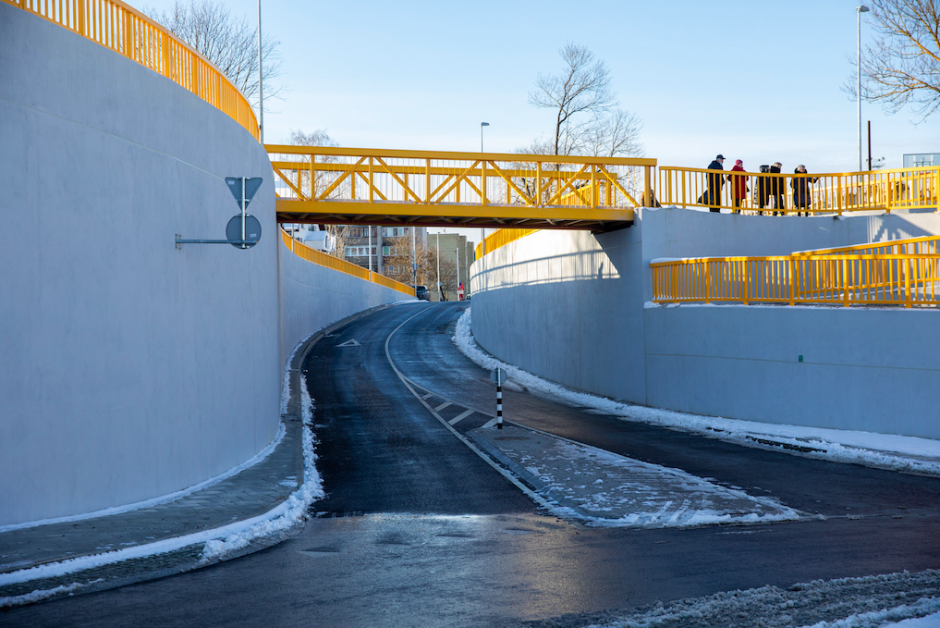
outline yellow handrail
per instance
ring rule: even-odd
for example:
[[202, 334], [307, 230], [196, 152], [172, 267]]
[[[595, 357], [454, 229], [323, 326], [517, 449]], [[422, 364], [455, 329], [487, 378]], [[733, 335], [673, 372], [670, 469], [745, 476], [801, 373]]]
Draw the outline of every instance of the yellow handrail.
[[658, 195], [662, 204], [685, 207], [695, 206], [742, 211], [747, 214], [762, 213], [838, 213], [858, 211], [931, 208], [937, 207], [940, 188], [940, 166], [844, 173], [803, 174], [738, 172], [663, 166], [659, 170]]
[[787, 256], [707, 258], [653, 261], [651, 265], [654, 303], [709, 302], [770, 303], [798, 304], [935, 306], [940, 305], [940, 253], [897, 254], [826, 254], [798, 253]]
[[[438, 205], [520, 206], [534, 209], [553, 207], [615, 208], [623, 209], [636, 207], [643, 198], [650, 171], [657, 164], [655, 159], [510, 154], [273, 145], [266, 145], [277, 178], [277, 193], [280, 198], [314, 202], [330, 201]], [[585, 186], [600, 190], [596, 196], [579, 190]]]
[[292, 236], [282, 228], [281, 234], [284, 244], [298, 256], [312, 263], [390, 288], [414, 297], [414, 287], [391, 279], [352, 263], [313, 249], [297, 241], [292, 241]]
[[[510, 243], [541, 230], [537, 229], [499, 229], [485, 238], [486, 252], [488, 254]], [[483, 245], [482, 243], [475, 246], [475, 259], [477, 260], [481, 258], [483, 254]]]
[[247, 99], [225, 76], [220, 70], [189, 46], [175, 37], [165, 28], [138, 11], [118, 0], [0, 0], [29, 12], [70, 30], [154, 71], [178, 84], [231, 117], [256, 138], [260, 138], [256, 117]]

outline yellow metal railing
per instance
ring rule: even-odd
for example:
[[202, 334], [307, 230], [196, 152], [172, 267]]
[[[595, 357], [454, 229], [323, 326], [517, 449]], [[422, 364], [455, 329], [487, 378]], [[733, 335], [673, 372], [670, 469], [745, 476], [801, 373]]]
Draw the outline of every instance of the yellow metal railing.
[[723, 171], [663, 166], [659, 168], [657, 193], [661, 204], [684, 207], [696, 206], [737, 210], [747, 213], [838, 213], [858, 211], [933, 208], [937, 207], [940, 188], [940, 167], [931, 167], [832, 174], [779, 174]]
[[552, 156], [487, 153], [471, 153], [362, 149], [276, 145], [267, 145], [278, 180], [276, 190], [279, 197], [317, 203], [330, 201], [439, 206], [509, 206], [531, 208], [533, 216], [538, 216], [539, 209], [554, 207], [573, 207], [627, 209], [641, 205], [656, 163], [653, 159]]
[[787, 256], [708, 258], [652, 261], [653, 302], [663, 303], [706, 302], [775, 303], [795, 304], [940, 306], [940, 254], [936, 251], [940, 236], [885, 243], [798, 253]]
[[[485, 238], [486, 253], [488, 254], [512, 242], [538, 231], [540, 229], [499, 229]], [[478, 260], [483, 256], [483, 244], [481, 243], [475, 247], [475, 259]]]
[[298, 256], [310, 262], [368, 281], [393, 289], [413, 297], [415, 291], [414, 287], [388, 278], [357, 265], [319, 251], [312, 249], [293, 239], [290, 234], [282, 229], [281, 233], [284, 244]]
[[117, 0], [0, 0], [34, 14], [70, 30], [142, 65], [173, 81], [231, 117], [258, 139], [259, 133], [256, 118], [248, 101], [234, 85], [211, 63], [160, 25], [133, 8]]

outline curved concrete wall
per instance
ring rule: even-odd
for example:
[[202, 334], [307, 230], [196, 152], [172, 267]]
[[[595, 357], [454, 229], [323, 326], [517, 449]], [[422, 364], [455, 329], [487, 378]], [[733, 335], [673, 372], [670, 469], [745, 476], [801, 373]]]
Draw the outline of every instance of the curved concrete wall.
[[647, 306], [652, 294], [650, 260], [661, 257], [773, 255], [796, 251], [940, 234], [940, 214], [869, 215], [840, 218], [749, 217], [666, 208], [640, 211], [635, 227], [597, 236], [582, 232], [538, 232], [494, 251], [472, 266], [473, 332], [479, 343], [495, 356], [563, 385], [630, 402], [701, 414], [744, 419], [940, 438], [940, 429], [934, 420], [933, 391], [940, 388], [940, 310], [693, 305], [678, 307]]
[[281, 326], [281, 355], [283, 364], [297, 345], [311, 334], [351, 315], [384, 304], [405, 301], [417, 301], [414, 297], [389, 288], [311, 263], [296, 255], [279, 238]]
[[[142, 500], [191, 486], [243, 462], [273, 440], [279, 421], [280, 369], [278, 327], [277, 237], [271, 167], [264, 149], [232, 119], [166, 79], [94, 43], [9, 5], [0, 4], [0, 201], [4, 240], [0, 253], [0, 525], [81, 513]], [[175, 233], [188, 238], [224, 238], [225, 223], [238, 209], [223, 180], [227, 176], [263, 176], [265, 181], [249, 211], [261, 220], [265, 235], [256, 247], [246, 252], [227, 245], [174, 245]]]

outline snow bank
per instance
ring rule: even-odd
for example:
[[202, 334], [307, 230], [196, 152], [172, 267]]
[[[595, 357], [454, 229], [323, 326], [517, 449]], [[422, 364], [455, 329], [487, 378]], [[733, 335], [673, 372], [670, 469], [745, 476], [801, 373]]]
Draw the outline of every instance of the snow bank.
[[506, 371], [510, 379], [536, 393], [565, 404], [591, 408], [596, 412], [630, 420], [679, 429], [747, 446], [783, 451], [791, 454], [838, 462], [859, 464], [882, 469], [940, 477], [940, 441], [930, 439], [856, 431], [763, 423], [690, 414], [624, 403], [587, 393], [577, 392], [501, 361], [483, 351], [473, 338], [471, 329], [472, 306], [458, 320], [453, 341], [464, 354], [480, 366], [491, 370], [499, 367]]

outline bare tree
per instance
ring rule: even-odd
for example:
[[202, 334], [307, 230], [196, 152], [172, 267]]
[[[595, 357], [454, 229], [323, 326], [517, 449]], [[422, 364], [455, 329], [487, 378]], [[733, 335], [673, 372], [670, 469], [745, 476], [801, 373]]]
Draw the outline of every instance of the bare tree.
[[556, 119], [554, 133], [554, 154], [565, 154], [571, 152], [569, 142], [573, 135], [575, 116], [584, 113], [598, 114], [608, 111], [615, 103], [615, 96], [610, 86], [610, 75], [603, 61], [595, 60], [594, 55], [586, 47], [568, 43], [559, 52], [565, 65], [561, 73], [549, 75], [539, 74], [536, 81], [536, 91], [529, 93], [529, 101], [534, 107], [555, 109]]
[[613, 157], [618, 156], [641, 156], [644, 151], [643, 146], [639, 139], [642, 128], [642, 123], [636, 115], [618, 108], [606, 116], [596, 115], [591, 124], [586, 127], [581, 137], [581, 144], [583, 152], [595, 156]]
[[[384, 275], [397, 281], [411, 285], [414, 280], [412, 270], [413, 256], [412, 258], [411, 238], [407, 236], [389, 237], [383, 239], [383, 245], [389, 247], [389, 254], [384, 257]], [[416, 246], [420, 249], [422, 245], [419, 242]]]
[[[925, 118], [940, 109], [940, 2], [936, 0], [871, 0], [871, 12], [874, 29], [878, 36], [876, 43], [866, 47], [861, 66], [862, 78], [862, 99], [880, 103], [893, 114], [910, 103], [915, 112]], [[845, 85], [845, 90], [854, 95], [856, 87]]]
[[[159, 13], [149, 8], [142, 9], [146, 14], [169, 29], [174, 35], [187, 43], [211, 62], [257, 107], [258, 83], [258, 46], [257, 27], [249, 25], [244, 17], [240, 20], [231, 14], [225, 3], [215, 0], [177, 0], [169, 11]], [[278, 50], [280, 42], [265, 35], [262, 42], [263, 76], [265, 83], [264, 102], [278, 97], [281, 88], [268, 82], [280, 75], [280, 58]]]
[[[318, 170], [307, 169], [300, 171], [299, 183], [302, 190], [311, 190], [311, 175], [313, 175], [312, 194], [317, 198], [339, 175], [335, 172], [329, 172]], [[336, 147], [338, 143], [323, 129], [317, 129], [310, 133], [306, 133], [301, 130], [292, 130], [290, 140], [292, 145], [307, 146]], [[348, 225], [324, 225], [325, 230], [330, 233], [335, 243], [335, 248], [331, 254], [341, 259], [345, 259], [345, 247], [350, 234]], [[327, 155], [317, 156], [321, 162], [328, 163], [336, 161], [335, 157]]]

